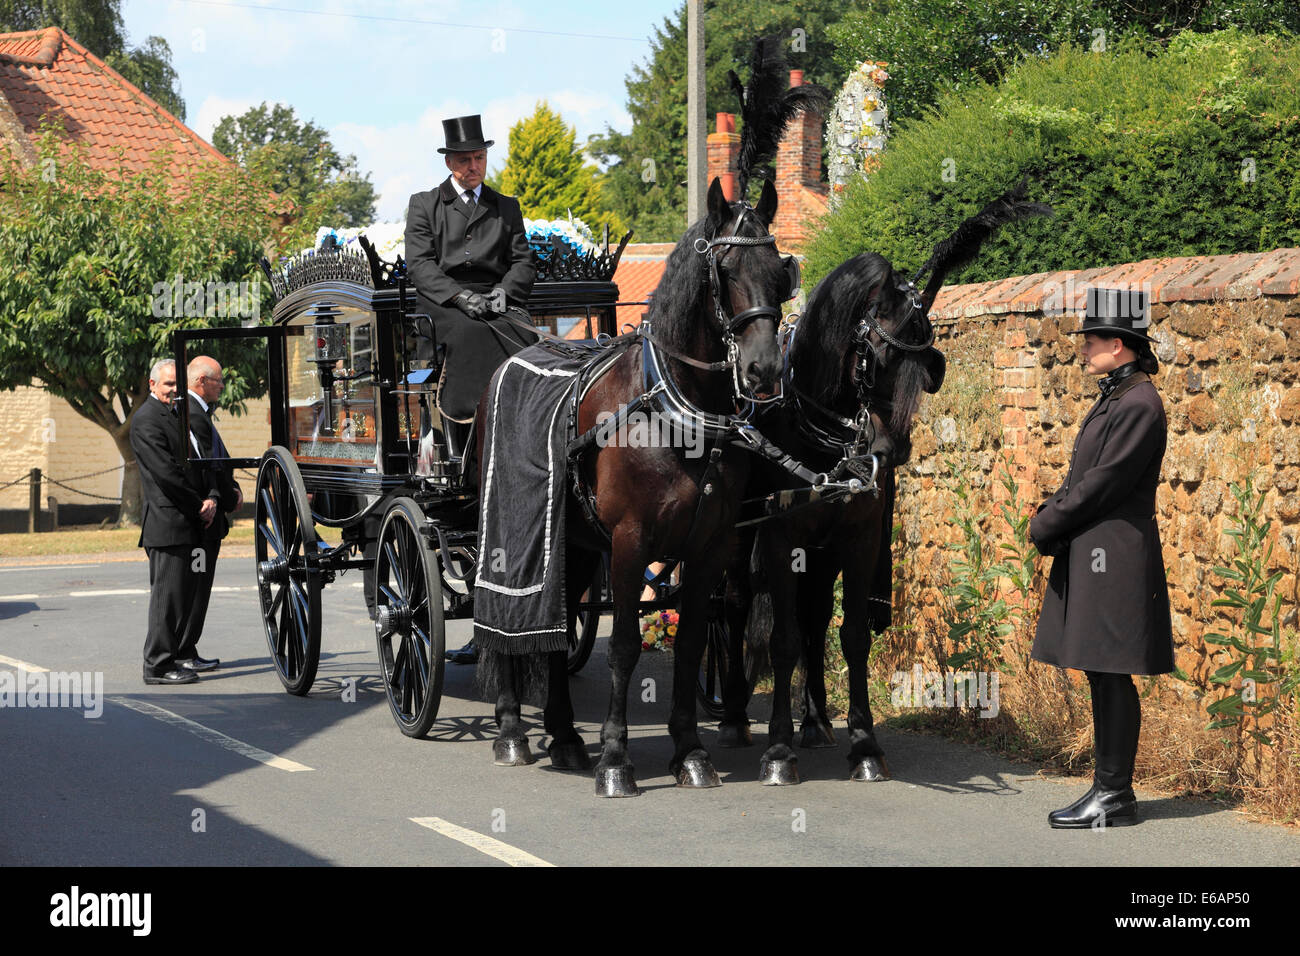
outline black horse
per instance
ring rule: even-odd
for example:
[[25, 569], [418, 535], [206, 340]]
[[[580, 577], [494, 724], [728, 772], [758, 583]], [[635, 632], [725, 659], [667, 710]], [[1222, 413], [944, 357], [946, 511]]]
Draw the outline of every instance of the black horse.
[[[614, 434], [605, 418], [635, 409], [694, 430], [692, 440], [671, 444], [592, 441], [575, 465], [580, 487], [568, 494], [567, 580], [571, 610], [592, 576], [601, 551], [610, 550], [614, 619], [608, 654], [612, 677], [609, 712], [602, 730], [602, 753], [597, 769], [596, 792], [610, 797], [638, 794], [627, 746], [626, 693], [640, 650], [638, 607], [645, 567], [658, 559], [683, 562], [670, 730], [676, 745], [670, 768], [684, 787], [718, 786], [719, 781], [697, 733], [694, 684], [703, 649], [708, 602], [736, 545], [735, 516], [751, 463], [748, 454], [733, 445], [730, 418], [747, 400], [768, 401], [777, 389], [781, 366], [776, 336], [781, 304], [791, 295], [791, 261], [779, 255], [768, 227], [776, 211], [776, 190], [766, 182], [757, 207], [727, 202], [716, 179], [708, 193], [708, 215], [690, 228], [672, 252], [641, 329], [620, 344], [623, 354], [587, 390], [578, 407], [577, 435]], [[496, 694], [500, 732], [493, 749], [498, 764], [519, 764], [531, 760], [520, 717], [520, 695], [536, 664], [521, 656], [486, 652], [479, 665]], [[547, 654], [545, 723], [553, 767], [581, 771], [589, 766], [585, 748], [574, 727], [564, 651]]]
[[[946, 276], [973, 258], [986, 238], [1001, 225], [1031, 215], [1050, 213], [1050, 207], [1023, 201], [1024, 182], [971, 217], [939, 245], [911, 282], [875, 253], [862, 254], [838, 266], [814, 289], [785, 352], [785, 402], [760, 417], [760, 429], [781, 449], [811, 468], [843, 481], [876, 479], [879, 493], [846, 494], [833, 501], [815, 501], [762, 523], [756, 539], [763, 587], [772, 597], [772, 628], [769, 646], [775, 686], [768, 746], [759, 771], [764, 784], [798, 783], [790, 692], [791, 678], [802, 652], [806, 669], [806, 708], [801, 741], [804, 746], [834, 746], [823, 677], [824, 638], [832, 614], [834, 581], [843, 574], [843, 623], [839, 634], [850, 681], [848, 723], [852, 780], [880, 780], [889, 774], [875, 734], [868, 695], [868, 661], [872, 632], [887, 623], [894, 471], [911, 457], [910, 429], [923, 392], [936, 392], [943, 383], [945, 364], [927, 314]], [[726, 747], [748, 745], [747, 684], [741, 667], [733, 667], [727, 677], [719, 742]], [[747, 548], [729, 572], [728, 616], [732, 637], [731, 661], [740, 661], [740, 644], [751, 601]], [[766, 463], [756, 470], [748, 496], [768, 494], [797, 484], [785, 470]], [[919, 293], [913, 281], [928, 272], [929, 281]]]

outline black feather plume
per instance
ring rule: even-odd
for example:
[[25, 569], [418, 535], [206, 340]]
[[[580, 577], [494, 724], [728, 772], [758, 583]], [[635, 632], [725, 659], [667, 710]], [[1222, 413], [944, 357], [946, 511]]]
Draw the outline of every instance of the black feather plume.
[[775, 153], [787, 125], [798, 112], [824, 112], [828, 99], [826, 91], [818, 85], [808, 84], [792, 88], [788, 87], [788, 69], [783, 50], [784, 37], [774, 36], [758, 40], [754, 47], [748, 84], [743, 86], [734, 71], [728, 71], [730, 84], [741, 100], [742, 130], [736, 171], [740, 195], [744, 197], [752, 171]]
[[926, 262], [913, 277], [913, 284], [928, 273], [932, 273], [921, 295], [928, 309], [946, 277], [972, 260], [988, 237], [1003, 225], [1035, 215], [1054, 216], [1054, 209], [1048, 204], [1024, 201], [1028, 181], [1027, 177], [1016, 186], [988, 204], [975, 215], [962, 222], [951, 236], [937, 244]]

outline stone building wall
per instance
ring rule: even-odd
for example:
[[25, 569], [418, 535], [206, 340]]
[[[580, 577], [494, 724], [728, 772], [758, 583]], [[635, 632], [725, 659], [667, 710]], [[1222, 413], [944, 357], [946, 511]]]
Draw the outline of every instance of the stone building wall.
[[1056, 490], [1064, 479], [1078, 425], [1096, 398], [1096, 383], [1078, 360], [1079, 328], [1086, 286], [1146, 288], [1153, 304], [1150, 329], [1162, 367], [1154, 379], [1165, 406], [1169, 431], [1156, 507], [1172, 605], [1177, 662], [1194, 679], [1214, 669], [1204, 636], [1222, 616], [1212, 605], [1223, 584], [1209, 569], [1231, 562], [1232, 540], [1223, 535], [1226, 517], [1237, 509], [1228, 486], [1249, 476], [1267, 494], [1263, 515], [1273, 520], [1272, 570], [1281, 571], [1285, 626], [1296, 627], [1300, 557], [1300, 249], [1286, 249], [1264, 254], [1155, 260], [1078, 273], [1043, 274], [945, 289], [931, 313], [949, 365], [944, 389], [926, 399], [914, 431], [914, 454], [900, 478], [897, 518], [903, 528], [895, 561], [902, 578], [903, 619], [917, 619], [932, 637], [942, 618], [939, 589], [951, 554], [942, 547], [958, 538], [953, 522], [953, 484], [962, 478], [977, 490], [973, 496], [992, 517], [984, 524], [989, 543], [1011, 541], [1011, 532], [997, 510], [1008, 494], [996, 479], [1004, 467], [1014, 478], [1023, 513]]

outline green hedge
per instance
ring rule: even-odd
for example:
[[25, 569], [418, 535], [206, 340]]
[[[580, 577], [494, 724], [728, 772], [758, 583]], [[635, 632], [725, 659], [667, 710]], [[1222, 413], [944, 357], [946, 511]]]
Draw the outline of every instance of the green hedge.
[[1104, 53], [1069, 50], [1020, 64], [1002, 82], [944, 97], [925, 119], [905, 124], [894, 134], [872, 179], [853, 185], [807, 249], [807, 272], [814, 281], [851, 255], [870, 250], [882, 253], [900, 268], [913, 270], [956, 224], [1027, 174], [1031, 181], [1028, 198], [1053, 204], [1057, 216], [1007, 226], [985, 246], [979, 259], [947, 282], [971, 282], [1058, 269], [1084, 269], [1155, 257], [1252, 252], [1300, 244], [1300, 39], [1225, 31], [1212, 34], [1181, 33], [1163, 49], [1131, 43]]

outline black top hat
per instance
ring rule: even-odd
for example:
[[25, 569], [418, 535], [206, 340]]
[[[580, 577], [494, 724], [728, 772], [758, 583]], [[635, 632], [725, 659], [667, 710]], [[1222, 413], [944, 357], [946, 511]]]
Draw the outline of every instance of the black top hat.
[[1154, 344], [1154, 340], [1145, 333], [1150, 324], [1147, 298], [1144, 291], [1109, 289], [1089, 286], [1086, 290], [1086, 306], [1083, 327], [1069, 334], [1083, 334], [1090, 333], [1134, 339]]
[[437, 149], [440, 153], [465, 152], [489, 148], [495, 141], [484, 140], [481, 125], [481, 116], [476, 114], [442, 121], [446, 147]]

